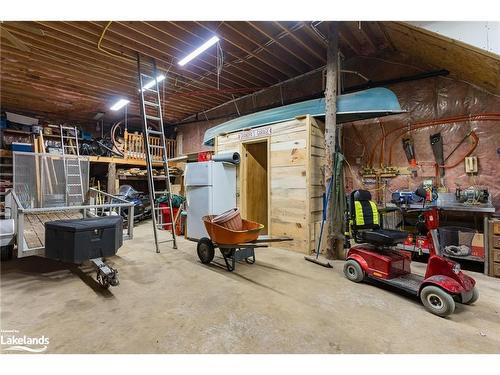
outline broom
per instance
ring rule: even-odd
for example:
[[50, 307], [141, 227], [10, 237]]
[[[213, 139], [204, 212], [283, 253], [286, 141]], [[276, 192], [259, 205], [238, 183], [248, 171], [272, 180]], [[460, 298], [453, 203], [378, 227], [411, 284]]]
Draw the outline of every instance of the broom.
[[328, 203], [330, 198], [333, 182], [333, 175], [329, 181], [325, 197], [323, 193], [323, 212], [322, 219], [317, 247], [315, 255], [305, 256], [305, 260], [309, 261], [328, 268], [332, 268], [331, 264], [327, 260], [319, 259], [320, 252], [322, 240], [323, 231], [328, 209]]

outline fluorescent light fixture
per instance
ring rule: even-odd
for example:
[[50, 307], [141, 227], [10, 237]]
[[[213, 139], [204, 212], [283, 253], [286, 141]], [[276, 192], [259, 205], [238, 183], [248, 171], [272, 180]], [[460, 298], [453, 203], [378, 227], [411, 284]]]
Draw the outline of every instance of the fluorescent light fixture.
[[214, 36], [211, 38], [201, 46], [189, 54], [177, 63], [181, 66], [182, 66], [187, 63], [215, 44], [220, 40], [218, 36]]
[[[143, 86], [143, 90], [148, 89], [149, 89], [155, 85], [155, 80], [153, 79], [147, 83]], [[157, 76], [157, 81], [158, 83], [162, 81], [166, 78], [166, 76], [162, 74], [161, 74]]]
[[116, 111], [120, 109], [129, 103], [130, 103], [130, 101], [126, 99], [121, 99], [113, 105], [110, 109], [114, 111]]
[[102, 118], [103, 117], [105, 113], [103, 112], [97, 112], [95, 116], [93, 118], [94, 120], [98, 120]]

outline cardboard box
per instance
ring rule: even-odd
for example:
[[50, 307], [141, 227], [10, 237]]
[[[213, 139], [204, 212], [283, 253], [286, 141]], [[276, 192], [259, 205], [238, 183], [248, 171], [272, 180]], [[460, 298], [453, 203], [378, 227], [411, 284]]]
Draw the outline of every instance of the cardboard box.
[[483, 258], [485, 257], [484, 240], [484, 235], [481, 233], [476, 233], [473, 238], [472, 243], [471, 255], [474, 256]]
[[495, 262], [499, 262], [500, 264], [500, 249], [493, 249], [491, 252], [491, 254], [490, 261]]
[[493, 248], [497, 248], [500, 249], [500, 235], [493, 235], [492, 238], [492, 246]]
[[499, 277], [500, 277], [500, 263], [492, 263], [492, 276]]
[[493, 224], [493, 234], [500, 235], [500, 221], [494, 221]]

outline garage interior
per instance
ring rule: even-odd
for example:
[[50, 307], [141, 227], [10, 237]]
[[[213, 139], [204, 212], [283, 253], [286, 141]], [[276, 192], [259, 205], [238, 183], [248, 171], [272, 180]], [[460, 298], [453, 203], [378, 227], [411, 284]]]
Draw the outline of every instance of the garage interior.
[[[0, 177], [1, 229], [0, 320], [3, 355], [24, 350], [3, 343], [6, 336], [50, 337], [49, 345], [25, 344], [32, 353], [261, 353], [387, 353], [499, 353], [500, 343], [500, 28], [496, 22], [458, 22], [454, 28], [441, 22], [347, 21], [7, 21], [0, 23], [1, 105]], [[469, 35], [481, 35], [498, 45], [473, 44]], [[83, 326], [101, 327], [73, 334]]]

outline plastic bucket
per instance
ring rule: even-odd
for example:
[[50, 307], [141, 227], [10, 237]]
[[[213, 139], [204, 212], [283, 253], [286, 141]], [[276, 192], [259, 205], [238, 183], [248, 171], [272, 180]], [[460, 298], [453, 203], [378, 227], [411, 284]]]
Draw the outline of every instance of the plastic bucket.
[[238, 231], [242, 229], [242, 221], [240, 213], [239, 208], [235, 208], [228, 210], [219, 215], [215, 216], [212, 220], [212, 222], [221, 226], [229, 229]]

